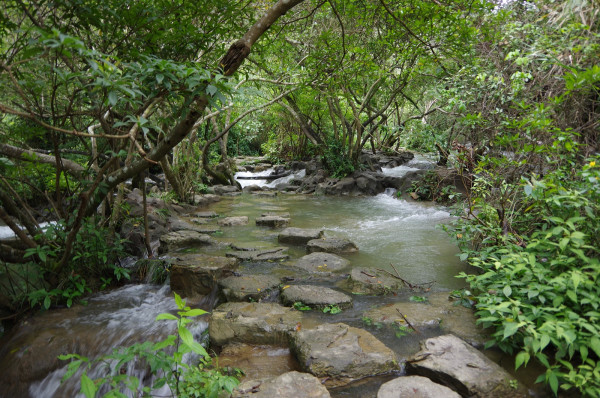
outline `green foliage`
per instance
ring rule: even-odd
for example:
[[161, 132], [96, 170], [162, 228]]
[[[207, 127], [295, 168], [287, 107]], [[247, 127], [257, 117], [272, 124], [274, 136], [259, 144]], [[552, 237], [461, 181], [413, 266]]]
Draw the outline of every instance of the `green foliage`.
[[461, 305], [466, 308], [473, 308], [476, 303], [475, 298], [472, 293], [468, 290], [464, 289], [454, 290], [450, 293], [449, 297], [457, 301], [453, 305]]
[[[149, 396], [154, 391], [168, 384], [173, 396], [184, 397], [204, 397], [217, 398], [223, 393], [231, 393], [240, 382], [234, 377], [222, 374], [219, 370], [211, 367], [211, 359], [203, 346], [194, 341], [192, 334], [186, 326], [191, 322], [192, 318], [207, 313], [200, 309], [191, 309], [175, 292], [175, 300], [179, 310], [176, 315], [165, 313], [158, 315], [156, 320], [172, 320], [177, 322], [177, 334], [169, 336], [164, 340], [157, 343], [147, 342], [133, 345], [129, 347], [116, 349], [110, 354], [92, 360], [77, 354], [60, 355], [59, 360], [70, 360], [67, 373], [63, 377], [63, 381], [73, 377], [79, 369], [83, 369], [80, 378], [81, 388], [80, 392], [88, 398], [96, 397], [103, 386], [109, 389], [103, 397], [116, 397], [125, 396], [122, 391], [127, 391], [136, 396]], [[140, 381], [137, 377], [126, 374], [124, 371], [129, 363], [139, 363], [139, 361], [148, 365], [155, 379], [151, 386], [140, 387]], [[93, 380], [86, 373], [96, 364], [107, 364], [109, 370], [107, 375]], [[183, 361], [184, 354], [193, 353], [199, 355], [199, 365], [190, 365]]]
[[330, 173], [333, 178], [342, 178], [355, 171], [355, 167], [352, 161], [348, 156], [342, 143], [334, 139], [331, 139], [324, 148], [324, 152], [321, 158], [324, 166]]
[[296, 302], [293, 304], [293, 308], [300, 311], [310, 311], [311, 309], [311, 307], [304, 304], [305, 303], [300, 302]]
[[578, 389], [583, 395], [598, 396], [600, 392], [598, 374], [600, 370], [600, 344], [598, 322], [600, 315], [600, 280], [600, 176], [599, 157], [587, 161], [577, 172], [569, 167], [559, 168], [543, 177], [522, 179], [519, 199], [527, 203], [526, 213], [513, 215], [535, 223], [536, 228], [523, 234], [504, 234], [502, 228], [493, 227], [494, 218], [482, 216], [486, 223], [473, 228], [460, 228], [460, 239], [479, 241], [484, 236], [478, 251], [462, 246], [470, 264], [481, 270], [479, 274], [463, 275], [476, 293], [476, 305], [479, 322], [494, 329], [494, 343], [507, 352], [517, 353], [515, 367], [521, 367], [534, 358], [548, 369], [538, 380], [547, 382], [555, 394], [561, 389]]
[[414, 296], [410, 296], [409, 300], [413, 302], [427, 302], [428, 300], [428, 298], [424, 296], [420, 296], [412, 295]]
[[342, 312], [342, 309], [338, 307], [340, 306], [333, 304], [335, 305], [329, 305], [324, 307], [322, 310], [323, 313], [328, 313], [332, 315], [338, 314]]
[[413, 182], [407, 192], [416, 194], [419, 200], [432, 201], [447, 205], [458, 202], [461, 198], [461, 194], [457, 192], [455, 186], [451, 183], [444, 182], [435, 171], [428, 171], [421, 179]]
[[396, 338], [401, 338], [411, 333], [412, 329], [409, 327], [405, 325], [401, 325], [397, 323], [393, 323], [393, 327]]

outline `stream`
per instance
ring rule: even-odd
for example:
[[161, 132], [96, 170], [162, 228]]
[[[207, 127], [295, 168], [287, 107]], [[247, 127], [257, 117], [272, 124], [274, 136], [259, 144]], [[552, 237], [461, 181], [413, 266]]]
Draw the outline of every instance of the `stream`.
[[[207, 208], [222, 216], [249, 216], [249, 225], [226, 227], [215, 238], [222, 242], [260, 246], [277, 245], [278, 230], [255, 226], [253, 220], [266, 212], [289, 212], [292, 227], [324, 229], [326, 236], [348, 237], [360, 248], [359, 252], [342, 256], [351, 261], [351, 267], [378, 268], [400, 273], [404, 279], [414, 284], [432, 283], [432, 292], [446, 292], [465, 287], [465, 282], [455, 277], [459, 272], [468, 270], [468, 266], [458, 259], [458, 247], [438, 225], [450, 222], [452, 217], [448, 209], [432, 204], [396, 199], [393, 195], [382, 194], [372, 197], [341, 197], [309, 196], [281, 193], [273, 198], [246, 194], [225, 198]], [[113, 348], [147, 340], [158, 341], [174, 331], [174, 322], [154, 321], [158, 314], [176, 310], [169, 286], [129, 285], [122, 288], [88, 298], [87, 305], [79, 304], [69, 309], [59, 309], [38, 314], [26, 321], [25, 333], [10, 332], [0, 343], [0, 359], [9, 351], [18, 351], [19, 364], [0, 362], [0, 396], [30, 396], [35, 398], [76, 396], [75, 382], [70, 381], [61, 385], [60, 380], [67, 369], [57, 360], [47, 364], [38, 362], [37, 350], [43, 350], [45, 358], [55, 358], [58, 354], [75, 353], [92, 357], [105, 353]], [[407, 301], [411, 293], [381, 297], [355, 296], [353, 308], [335, 316], [311, 310], [307, 315], [316, 322], [342, 322], [362, 328], [361, 315], [370, 307], [401, 300]], [[422, 336], [410, 335], [400, 338], [378, 330], [369, 330], [403, 359], [419, 350], [419, 340], [443, 333], [439, 328], [430, 328]], [[240, 272], [251, 268], [254, 274], [272, 274], [284, 277], [290, 273], [286, 265], [306, 254], [304, 248], [291, 246], [289, 250], [291, 259], [283, 263], [242, 263]], [[386, 378], [373, 380], [330, 391], [334, 397], [375, 397], [378, 387]], [[407, 165], [383, 171], [395, 175], [419, 167], [427, 167], [427, 162], [417, 160]], [[200, 320], [192, 327], [197, 340], [207, 327], [206, 321]], [[242, 180], [246, 185], [255, 184], [274, 186], [282, 181]], [[212, 255], [225, 255], [226, 248], [202, 250]], [[147, 376], [144, 370], [129, 369], [142, 380]], [[34, 378], [33, 382], [18, 379], [25, 375]], [[92, 375], [97, 375], [100, 370], [93, 370]]]

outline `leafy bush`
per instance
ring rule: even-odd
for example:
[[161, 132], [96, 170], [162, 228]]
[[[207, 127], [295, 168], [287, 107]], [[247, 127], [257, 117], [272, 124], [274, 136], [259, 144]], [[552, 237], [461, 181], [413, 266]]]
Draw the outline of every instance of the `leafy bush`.
[[[492, 213], [487, 213], [481, 204], [478, 224], [463, 220], [454, 233], [462, 241], [463, 257], [480, 270], [479, 274], [462, 274], [476, 294], [478, 322], [495, 329], [491, 343], [510, 353], [516, 353], [516, 368], [527, 364], [533, 357], [548, 369], [537, 380], [547, 382], [556, 395], [559, 389], [576, 389], [586, 396], [600, 396], [600, 274], [600, 157], [588, 161], [575, 175], [570, 163], [563, 158], [564, 165], [540, 179], [532, 178], [522, 180], [520, 193], [512, 197], [511, 203], [524, 202], [527, 206], [522, 215], [512, 215], [526, 220], [535, 227], [518, 231], [492, 225], [499, 219], [493, 220]], [[477, 251], [465, 244], [470, 241], [479, 241]], [[493, 221], [485, 223], [486, 217]]]
[[321, 158], [326, 169], [330, 172], [332, 177], [337, 178], [342, 178], [355, 171], [355, 167], [351, 159], [346, 155], [343, 144], [331, 138], [325, 147], [324, 152]]

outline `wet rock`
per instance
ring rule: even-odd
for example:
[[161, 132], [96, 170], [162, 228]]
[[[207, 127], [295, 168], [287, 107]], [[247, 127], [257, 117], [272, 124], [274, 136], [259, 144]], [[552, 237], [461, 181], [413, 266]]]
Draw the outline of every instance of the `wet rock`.
[[302, 329], [292, 335], [291, 342], [292, 350], [296, 355], [303, 369], [320, 378], [327, 378], [325, 384], [329, 387], [341, 386], [362, 378], [391, 372], [398, 369], [394, 352], [365, 330], [352, 327], [342, 323], [323, 324], [311, 329]]
[[159, 253], [163, 253], [173, 251], [177, 249], [185, 247], [186, 248], [197, 246], [205, 246], [214, 245], [217, 243], [210, 236], [196, 231], [186, 230], [182, 230], [165, 234], [160, 237], [160, 242]]
[[471, 345], [478, 348], [482, 348], [486, 341], [490, 340], [490, 335], [491, 331], [476, 323], [476, 317], [472, 308], [466, 308], [454, 300], [450, 299], [448, 292], [437, 292], [429, 295], [428, 300], [430, 305], [439, 309], [441, 321], [441, 328], [445, 331], [461, 338]]
[[242, 190], [242, 191], [247, 193], [251, 193], [264, 190], [263, 189], [263, 188], [257, 185], [248, 185], [250, 186], [245, 186]]
[[520, 385], [515, 389], [509, 384], [513, 379], [511, 375], [476, 349], [454, 335], [443, 335], [428, 339], [421, 343], [421, 351], [407, 361], [406, 367], [407, 373], [425, 376], [435, 382], [446, 386], [456, 391], [462, 396], [485, 398], [518, 397], [527, 397], [527, 390]]
[[284, 247], [277, 247], [269, 249], [265, 249], [247, 250], [230, 252], [225, 255], [228, 257], [233, 257], [238, 259], [242, 261], [259, 262], [264, 261], [281, 261], [289, 258], [287, 251], [288, 249]]
[[221, 288], [221, 292], [227, 301], [247, 301], [251, 300], [258, 301], [272, 294], [279, 286], [281, 281], [278, 277], [267, 275], [247, 275], [245, 276], [231, 276], [219, 281], [219, 285]]
[[272, 211], [270, 212], [266, 212], [261, 214], [261, 217], [268, 217], [273, 216], [286, 218], [290, 218], [290, 213], [288, 212], [276, 212]]
[[213, 218], [218, 216], [218, 214], [216, 212], [212, 211], [199, 211], [195, 213], [194, 212], [194, 216], [200, 218]]
[[233, 367], [241, 369], [244, 373], [244, 380], [253, 380], [261, 378], [275, 377], [287, 372], [299, 370], [299, 366], [296, 360], [287, 347], [274, 346], [268, 345], [250, 345], [242, 343], [235, 343], [224, 346], [218, 357], [218, 363], [220, 367]]
[[221, 200], [222, 199], [218, 196], [213, 194], [205, 194], [201, 195], [194, 195], [193, 202], [196, 205], [200, 207], [205, 207], [209, 205], [210, 204], [215, 203]]
[[253, 197], [254, 196], [261, 197], [273, 198], [277, 196], [277, 192], [275, 191], [266, 191], [262, 190], [264, 191], [260, 191], [252, 192]]
[[358, 247], [354, 243], [347, 239], [343, 238], [327, 237], [329, 238], [315, 239], [311, 240], [307, 242], [307, 250], [311, 253], [316, 252], [339, 253], [350, 253], [358, 251]]
[[221, 226], [234, 226], [247, 225], [249, 222], [249, 218], [246, 216], [239, 216], [235, 217], [227, 217], [222, 219], [217, 222]]
[[331, 253], [315, 252], [302, 257], [293, 265], [312, 273], [326, 273], [339, 271], [347, 267], [351, 263], [347, 260]]
[[190, 222], [197, 225], [204, 225], [208, 223], [208, 219], [206, 218], [196, 217], [192, 217], [194, 218], [190, 218]]
[[264, 216], [262, 217], [256, 218], [256, 225], [261, 226], [265, 226], [273, 228], [279, 228], [286, 227], [289, 223], [290, 219], [278, 216]]
[[438, 307], [424, 303], [401, 302], [399, 303], [389, 304], [378, 308], [372, 309], [364, 313], [363, 316], [371, 319], [373, 323], [390, 324], [395, 324], [407, 326], [407, 321], [403, 318], [403, 314], [407, 318], [411, 325], [417, 328], [428, 327], [438, 327], [441, 321], [442, 310]]
[[234, 391], [232, 395], [233, 398], [270, 398], [275, 397], [298, 398], [327, 398], [331, 396], [328, 391], [317, 378], [309, 374], [293, 371], [281, 375], [277, 377], [268, 379], [250, 380], [242, 382]]
[[311, 240], [315, 239], [319, 239], [323, 237], [323, 230], [317, 229], [306, 229], [289, 227], [283, 230], [278, 236], [278, 241], [282, 243], [302, 245], [307, 244]]
[[232, 185], [214, 185], [213, 188], [215, 194], [218, 195], [222, 196], [226, 196], [230, 194], [236, 194], [240, 193], [240, 189], [236, 186]]
[[240, 342], [252, 344], [281, 344], [287, 342], [290, 335], [302, 321], [302, 313], [275, 303], [251, 303], [229, 302], [221, 305], [213, 311], [209, 328], [209, 334], [212, 343], [219, 346], [232, 342]]
[[400, 397], [415, 398], [460, 398], [460, 395], [447, 387], [433, 382], [429, 378], [418, 376], [403, 376], [405, 377], [400, 377], [383, 384], [378, 391], [377, 398], [396, 398]]
[[206, 225], [199, 224], [190, 222], [180, 219], [176, 217], [170, 217], [168, 221], [169, 228], [173, 231], [194, 231], [205, 234], [209, 234], [218, 232], [219, 230], [216, 226]]
[[185, 254], [173, 258], [170, 273], [170, 285], [172, 290], [183, 296], [190, 297], [209, 294], [218, 280], [231, 276], [239, 263], [239, 259], [213, 256], [201, 254]]
[[283, 303], [290, 306], [297, 302], [301, 302], [304, 304], [316, 309], [321, 309], [329, 306], [336, 305], [342, 309], [348, 308], [352, 306], [352, 298], [344, 293], [322, 286], [308, 285], [292, 285], [282, 291], [281, 296]]
[[403, 283], [398, 279], [383, 271], [370, 268], [353, 268], [347, 283], [352, 292], [358, 294], [384, 295], [399, 291], [403, 288]]

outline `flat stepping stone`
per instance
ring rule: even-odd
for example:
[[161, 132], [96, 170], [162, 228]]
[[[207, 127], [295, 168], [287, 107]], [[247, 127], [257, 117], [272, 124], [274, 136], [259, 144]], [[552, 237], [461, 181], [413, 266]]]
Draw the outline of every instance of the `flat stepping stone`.
[[[209, 234], [218, 232], [219, 228], [213, 225], [202, 225], [205, 223], [194, 223], [172, 217], [169, 221], [171, 231], [184, 231], [182, 230], [194, 231], [205, 234]], [[204, 220], [206, 219], [198, 218], [198, 220]]]
[[216, 280], [222, 279], [232, 275], [234, 270], [238, 268], [239, 260], [233, 258], [229, 258], [218, 256], [211, 256], [197, 253], [195, 254], [184, 254], [173, 258], [170, 273], [170, 285], [172, 290], [183, 296], [192, 297], [207, 295], [211, 292]]
[[429, 378], [418, 376], [403, 376], [405, 377], [400, 377], [383, 384], [378, 391], [377, 398], [396, 398], [400, 397], [415, 398], [460, 398], [461, 396], [454, 391], [447, 387], [433, 382]]
[[233, 392], [232, 398], [271, 398], [275, 397], [298, 398], [330, 398], [330, 393], [321, 383], [319, 379], [309, 374], [292, 371], [273, 378], [265, 379], [243, 381]]
[[311, 273], [320, 273], [324, 274], [339, 271], [346, 268], [350, 265], [349, 261], [334, 254], [321, 252], [315, 252], [302, 257], [293, 265], [303, 269]]
[[160, 244], [159, 249], [159, 253], [163, 253], [173, 251], [182, 248], [188, 248], [194, 246], [208, 246], [217, 244], [210, 236], [196, 231], [188, 230], [181, 230], [168, 233], [163, 235], [159, 238]]
[[344, 293], [323, 286], [309, 285], [292, 285], [282, 290], [281, 297], [284, 304], [292, 306], [296, 302], [300, 302], [312, 308], [321, 309], [329, 306], [336, 305], [341, 309], [352, 307], [352, 298]]
[[398, 279], [383, 271], [370, 268], [362, 268], [353, 268], [347, 283], [352, 292], [356, 294], [383, 295], [391, 294], [400, 290], [404, 287], [403, 283]]
[[511, 387], [511, 381], [515, 384], [515, 379], [502, 368], [479, 351], [454, 335], [444, 335], [428, 339], [421, 343], [421, 350], [406, 362], [407, 373], [425, 376], [437, 383], [447, 386], [461, 395], [466, 397], [493, 398], [509, 397], [513, 398], [528, 397], [527, 390], [518, 383], [517, 388]]
[[199, 211], [195, 213], [194, 212], [194, 217], [203, 218], [213, 218], [218, 217], [218, 214], [216, 212], [212, 211]]
[[282, 231], [278, 236], [278, 241], [281, 243], [303, 245], [307, 244], [310, 240], [323, 238], [323, 230], [317, 229], [304, 229], [300, 228], [288, 227]]
[[368, 318], [373, 322], [388, 325], [395, 324], [404, 326], [408, 326], [404, 316], [415, 328], [424, 327], [434, 327], [439, 326], [442, 318], [442, 310], [438, 307], [424, 303], [401, 302], [387, 305], [367, 311], [362, 316]]
[[311, 253], [316, 252], [339, 253], [350, 253], [358, 251], [358, 247], [354, 243], [349, 240], [345, 238], [340, 238], [328, 237], [330, 238], [315, 239], [307, 242], [307, 250]]
[[326, 378], [325, 385], [329, 387], [341, 386], [362, 378], [391, 372], [399, 369], [394, 352], [367, 331], [341, 323], [323, 324], [311, 329], [301, 329], [292, 335], [291, 342], [292, 351], [298, 359], [302, 369], [320, 378]]
[[234, 226], [247, 225], [249, 222], [249, 218], [246, 216], [237, 216], [233, 217], [227, 217], [222, 219], [217, 222], [221, 226]]
[[245, 380], [250, 380], [265, 379], [279, 376], [285, 373], [299, 369], [297, 362], [288, 348], [271, 345], [251, 345], [243, 343], [233, 343], [224, 346], [219, 354], [218, 359], [219, 367], [223, 368], [225, 367], [238, 368], [243, 371]]
[[241, 194], [240, 190], [237, 186], [231, 185], [217, 185], [213, 187], [214, 192], [216, 195], [225, 196], [234, 196], [240, 194]]
[[271, 249], [253, 250], [247, 250], [237, 251], [226, 253], [226, 257], [233, 257], [238, 259], [242, 261], [257, 262], [272, 261], [280, 261], [288, 259], [287, 248], [283, 247], [276, 247]]
[[303, 313], [275, 303], [253, 303], [227, 302], [213, 310], [209, 327], [209, 334], [212, 343], [218, 346], [233, 342], [239, 342], [251, 344], [281, 344], [287, 342], [290, 335], [301, 324]]
[[264, 216], [262, 217], [256, 218], [255, 222], [257, 226], [265, 226], [273, 228], [279, 228], [286, 227], [289, 223], [291, 219], [278, 216]]
[[290, 213], [288, 212], [266, 212], [261, 214], [261, 218], [262, 217], [276, 216], [286, 218], [290, 218]]
[[231, 276], [219, 281], [219, 285], [221, 289], [221, 293], [225, 297], [226, 301], [246, 301], [253, 300], [257, 301], [270, 295], [277, 289], [278, 289], [281, 282], [279, 278], [271, 275], [247, 275], [245, 276]]

